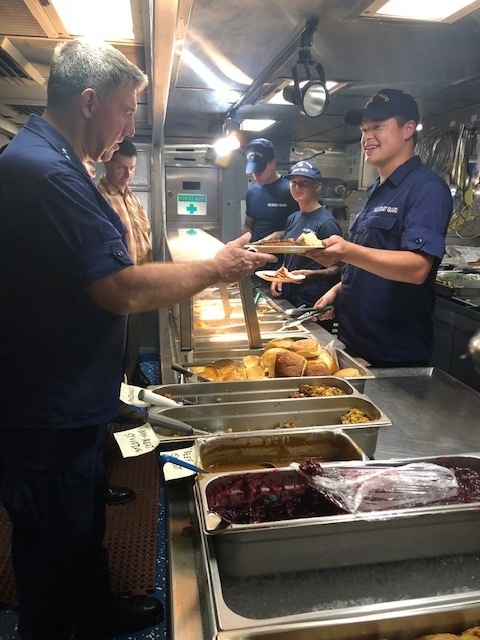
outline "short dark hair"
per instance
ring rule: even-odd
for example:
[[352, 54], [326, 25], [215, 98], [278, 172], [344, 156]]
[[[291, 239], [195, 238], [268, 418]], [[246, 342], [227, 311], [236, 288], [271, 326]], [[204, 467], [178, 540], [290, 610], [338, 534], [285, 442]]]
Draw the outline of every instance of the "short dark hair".
[[128, 139], [124, 139], [120, 144], [119, 142], [119, 147], [117, 151], [112, 155], [120, 154], [126, 157], [137, 157], [137, 150], [134, 144]]

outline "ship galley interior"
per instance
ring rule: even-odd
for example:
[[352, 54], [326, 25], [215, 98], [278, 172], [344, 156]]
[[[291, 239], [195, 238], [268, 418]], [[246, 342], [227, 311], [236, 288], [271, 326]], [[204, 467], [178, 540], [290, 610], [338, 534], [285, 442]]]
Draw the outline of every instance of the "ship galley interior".
[[[149, 596], [162, 602], [165, 614], [152, 627], [103, 634], [92, 622], [92, 640], [415, 640], [480, 637], [480, 67], [480, 1], [315, 0], [95, 0], [0, 0], [0, 186], [0, 198], [7, 190], [8, 158], [20, 153], [14, 142], [33, 121], [55, 126], [45, 112], [52, 57], [58, 45], [84, 36], [107, 42], [148, 76], [148, 86], [138, 93], [134, 119], [136, 162], [127, 186], [147, 217], [153, 263], [208, 262], [253, 226], [253, 195], [278, 180], [288, 184], [294, 211], [273, 236], [247, 238], [237, 251], [276, 257], [234, 282], [211, 282], [171, 304], [141, 312], [136, 377], [118, 379], [119, 398], [138, 422], [109, 420], [108, 461], [111, 486], [133, 490], [134, 500], [107, 503], [104, 545], [108, 550], [112, 589], [119, 597]], [[19, 592], [11, 552], [12, 518], [6, 503], [0, 505], [0, 640], [19, 640]], [[321, 270], [336, 264], [336, 297], [317, 307], [299, 295], [315, 277], [313, 263]], [[312, 209], [330, 220], [341, 259], [319, 262], [332, 253], [331, 232], [321, 237], [314, 222], [293, 234]], [[3, 405], [30, 403], [47, 384], [47, 374], [34, 388], [17, 379], [15, 398], [5, 393]], [[403, 257], [427, 270], [415, 282], [402, 271]], [[426, 334], [428, 357], [414, 357], [419, 333], [408, 334], [411, 326]], [[108, 168], [101, 157], [89, 159], [96, 183]], [[0, 354], [9, 352], [8, 318], [2, 322]], [[111, 222], [122, 236], [129, 266], [128, 226]], [[29, 354], [19, 348], [18, 359], [28, 381]], [[402, 339], [411, 348], [408, 356], [393, 357]], [[94, 359], [81, 378], [86, 386], [95, 366]], [[273, 166], [272, 181], [262, 183], [265, 167]], [[1, 285], [2, 307], [13, 296]], [[314, 187], [313, 207], [303, 192]]]

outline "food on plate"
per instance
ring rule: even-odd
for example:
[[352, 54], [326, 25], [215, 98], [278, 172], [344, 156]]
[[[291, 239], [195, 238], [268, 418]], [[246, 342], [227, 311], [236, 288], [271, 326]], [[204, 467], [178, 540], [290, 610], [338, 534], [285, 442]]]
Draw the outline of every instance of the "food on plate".
[[278, 246], [295, 246], [298, 244], [292, 237], [287, 239], [281, 239], [273, 240], [263, 239], [258, 241], [253, 244], [257, 245]]
[[[330, 396], [343, 395], [343, 391], [337, 387], [332, 385], [324, 384], [316, 385], [302, 384], [297, 391], [292, 392], [289, 396], [291, 398], [314, 397], [321, 397]], [[308, 362], [307, 364], [307, 370], [308, 368]]]
[[332, 374], [338, 377], [356, 377], [360, 376], [360, 373], [358, 369], [350, 367], [342, 369], [341, 369]]
[[304, 245], [302, 246], [322, 247], [324, 246], [322, 240], [319, 239], [314, 232], [309, 232], [307, 233], [302, 233], [297, 239], [297, 244]]
[[275, 359], [274, 370], [275, 377], [296, 377], [303, 376], [307, 363], [307, 361], [305, 357], [299, 354], [289, 350], [285, 350], [278, 354]]
[[265, 352], [266, 351], [272, 348], [281, 348], [290, 349], [294, 343], [294, 340], [290, 338], [275, 338], [267, 342], [263, 348]]
[[416, 639], [417, 640], [458, 640], [459, 636], [449, 633], [440, 633], [436, 634], [431, 634], [422, 636]]
[[340, 424], [354, 424], [361, 423], [370, 422], [371, 420], [367, 414], [361, 410], [357, 408], [353, 408], [340, 417]]
[[480, 638], [480, 626], [476, 626], [468, 629], [462, 633], [459, 637], [463, 640], [468, 640], [471, 638]]
[[314, 358], [318, 356], [320, 352], [321, 347], [317, 340], [309, 338], [306, 338], [295, 341], [290, 348], [294, 352], [299, 354], [307, 358]]

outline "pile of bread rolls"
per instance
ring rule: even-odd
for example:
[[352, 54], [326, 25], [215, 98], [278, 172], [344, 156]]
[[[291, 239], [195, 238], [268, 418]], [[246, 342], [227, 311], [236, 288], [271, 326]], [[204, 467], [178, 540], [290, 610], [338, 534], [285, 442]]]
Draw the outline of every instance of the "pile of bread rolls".
[[336, 360], [328, 350], [322, 347], [317, 340], [310, 338], [295, 340], [291, 338], [277, 338], [269, 341], [265, 346], [262, 355], [249, 355], [243, 358], [241, 364], [237, 364], [232, 360], [220, 360], [205, 366], [190, 367], [191, 371], [213, 381], [224, 381], [286, 377], [317, 376], [335, 375], [341, 377], [352, 377], [361, 375], [356, 368], [339, 369]]

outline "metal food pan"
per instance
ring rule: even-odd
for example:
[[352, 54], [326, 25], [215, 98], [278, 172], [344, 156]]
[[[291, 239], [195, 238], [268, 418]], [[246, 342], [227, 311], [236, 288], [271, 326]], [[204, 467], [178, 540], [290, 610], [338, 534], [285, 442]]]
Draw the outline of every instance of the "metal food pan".
[[[209, 496], [240, 476], [261, 473], [272, 482], [281, 482], [283, 477], [287, 486], [297, 483], [300, 492], [302, 481], [292, 475], [292, 470], [266, 469], [262, 471], [244, 471], [242, 475], [237, 473], [212, 474], [197, 477], [195, 488], [197, 508], [205, 535], [211, 536], [219, 569], [228, 575], [240, 577], [256, 576], [314, 569], [351, 566], [458, 554], [479, 553], [480, 502], [411, 508], [356, 514], [337, 515], [252, 524], [228, 524], [209, 510]], [[385, 461], [386, 466], [402, 465], [411, 462], [426, 461], [453, 467], [468, 467], [478, 472], [480, 468], [480, 456], [472, 455], [393, 460]], [[379, 462], [366, 461], [360, 464], [378, 466]], [[342, 466], [348, 463], [328, 463], [324, 465]]]
[[[204, 351], [197, 349], [189, 354], [186, 362], [182, 363], [183, 367], [188, 369], [191, 366], [204, 366], [212, 363], [213, 361], [223, 359], [230, 359], [234, 360], [235, 364], [241, 365], [243, 357], [250, 355], [261, 355], [264, 349], [256, 350], [245, 348], [217, 349], [213, 348]], [[361, 376], [356, 377], [347, 377], [351, 384], [360, 391], [364, 391], [365, 380], [376, 377], [371, 369], [361, 364], [356, 360], [341, 349], [336, 348], [334, 349], [340, 369], [349, 368], [354, 368], [358, 370]], [[277, 334], [270, 337], [272, 338], [287, 337], [303, 339], [306, 335], [281, 335]]]
[[368, 460], [368, 457], [348, 435], [340, 430], [323, 430], [313, 433], [296, 434], [292, 433], [265, 436], [261, 434], [253, 435], [218, 436], [210, 438], [199, 438], [196, 443], [198, 451], [198, 466], [209, 472], [217, 473], [223, 471], [271, 467], [286, 467], [292, 462], [313, 459], [320, 461], [345, 460]]
[[[311, 398], [267, 400], [245, 402], [193, 405], [162, 409], [151, 407], [148, 416], [162, 414], [176, 419], [212, 434], [218, 434], [246, 432], [279, 433], [279, 429], [297, 432], [302, 431], [309, 431], [327, 428], [331, 429], [342, 428], [370, 458], [374, 455], [380, 426], [392, 425], [390, 419], [372, 402], [366, 397], [359, 394], [354, 396], [342, 396]], [[371, 421], [359, 424], [340, 424], [340, 416], [357, 407], [368, 416]], [[156, 432], [162, 428], [155, 425]]]
[[169, 397], [180, 403], [184, 401], [195, 404], [205, 404], [259, 400], [267, 400], [279, 398], [287, 398], [293, 391], [297, 391], [302, 384], [306, 384], [315, 386], [324, 385], [332, 386], [342, 391], [342, 395], [354, 395], [359, 393], [346, 379], [333, 376], [320, 376], [318, 377], [304, 377], [280, 378], [260, 380], [250, 380], [177, 384], [167, 385], [149, 388], [156, 393]]

